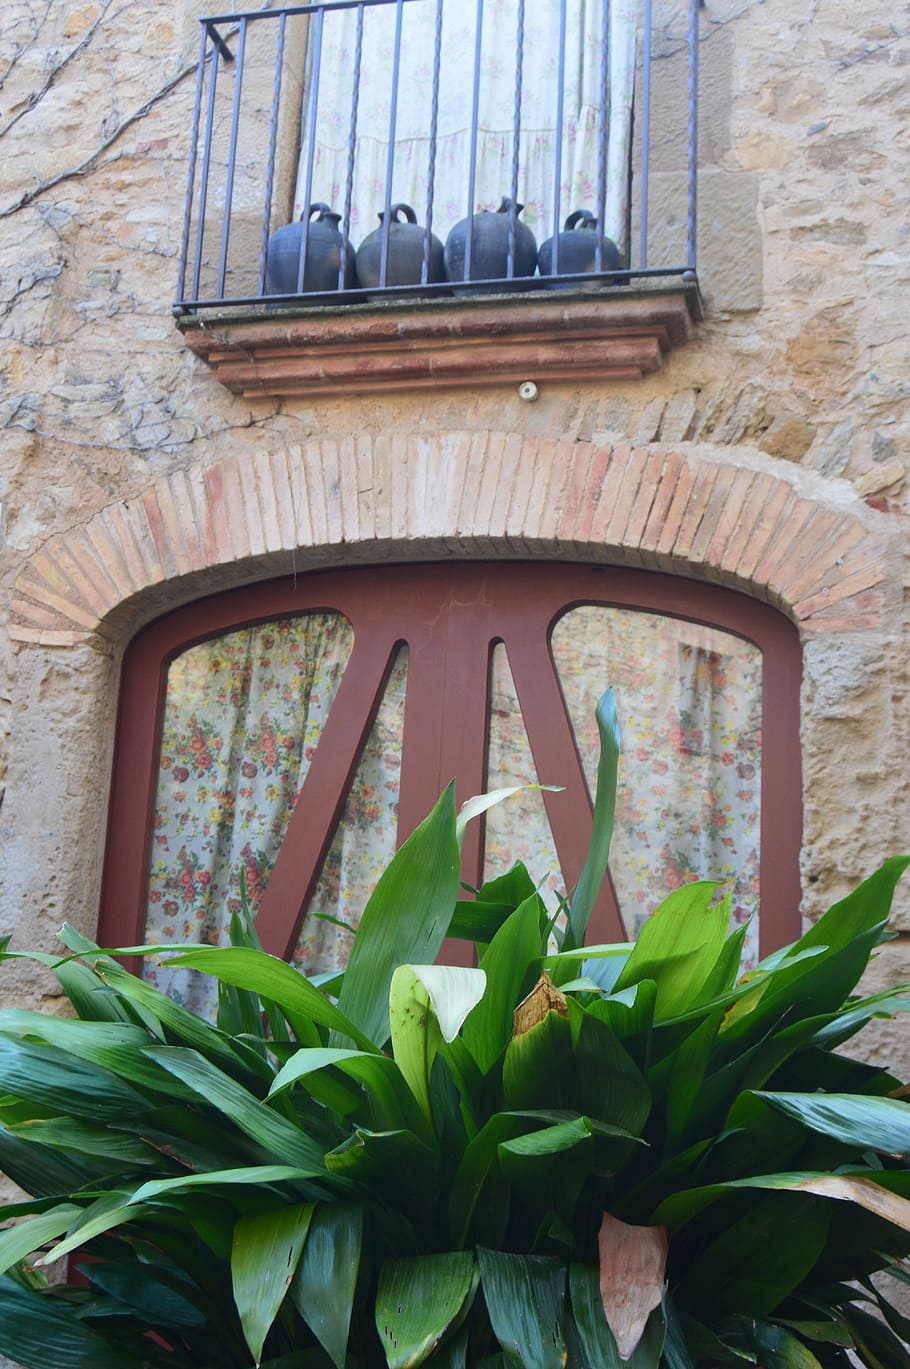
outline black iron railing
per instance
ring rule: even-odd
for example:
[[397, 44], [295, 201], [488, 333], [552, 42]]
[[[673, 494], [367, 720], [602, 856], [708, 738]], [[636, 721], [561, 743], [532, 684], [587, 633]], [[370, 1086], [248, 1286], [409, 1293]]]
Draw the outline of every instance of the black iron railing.
[[[550, 152], [552, 193], [542, 213], [553, 238], [547, 278], [518, 271], [518, 202], [525, 193], [522, 122], [526, 8], [536, 0], [514, 0], [514, 50], [496, 53], [497, 70], [507, 69], [514, 94], [508, 186], [503, 186], [506, 256], [497, 274], [478, 276], [477, 179], [485, 0], [316, 0], [309, 4], [202, 19], [175, 313], [269, 305], [345, 303], [394, 293], [395, 298], [520, 288], [526, 290], [572, 285], [615, 286], [656, 278], [696, 280], [698, 0], [679, 0], [661, 15], [658, 52], [651, 0], [640, 0], [632, 134], [629, 143], [627, 204], [618, 255], [594, 231], [591, 261], [574, 271], [559, 230], [566, 215], [582, 207], [568, 201], [564, 178], [567, 15], [580, 0], [546, 0], [554, 16], [553, 128]], [[294, 194], [306, 209], [322, 196], [316, 153], [325, 106], [321, 72], [343, 14], [355, 33], [347, 107], [333, 111], [333, 124], [346, 128], [346, 172], [337, 213], [337, 278], [312, 282], [309, 268], [326, 233], [304, 212], [294, 238], [296, 280], [278, 283], [276, 231], [289, 223]], [[432, 37], [426, 63], [425, 180], [417, 213], [423, 234], [415, 276], [405, 283], [393, 272], [396, 135], [401, 91], [404, 11], [419, 4], [432, 12]], [[378, 246], [378, 279], [366, 287], [356, 279], [351, 263], [359, 235], [352, 229], [354, 185], [363, 121], [359, 102], [365, 71], [374, 71], [364, 36], [366, 11], [382, 11], [391, 37], [387, 116], [387, 151]], [[433, 279], [433, 235], [451, 232], [437, 198], [440, 89], [449, 62], [464, 71], [466, 106], [471, 112], [461, 214], [468, 222], [455, 269], [447, 249], [444, 279]], [[590, 167], [591, 217], [603, 224], [611, 121], [610, 48], [611, 0], [601, 0], [595, 165]], [[474, 27], [473, 51], [448, 51], [443, 41], [445, 4], [469, 7]]]

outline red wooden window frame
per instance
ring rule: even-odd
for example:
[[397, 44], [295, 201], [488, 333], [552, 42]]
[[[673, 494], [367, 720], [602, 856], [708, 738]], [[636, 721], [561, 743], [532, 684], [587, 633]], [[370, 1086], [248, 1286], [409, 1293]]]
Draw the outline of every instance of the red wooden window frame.
[[[487, 741], [489, 668], [492, 649], [500, 641], [506, 648], [539, 780], [565, 790], [544, 798], [564, 876], [570, 888], [580, 873], [590, 831], [591, 801], [548, 642], [554, 624], [569, 609], [583, 604], [630, 608], [718, 627], [751, 641], [763, 652], [760, 947], [763, 954], [799, 935], [801, 807], [799, 728], [800, 647], [795, 627], [773, 608], [736, 592], [652, 572], [574, 564], [461, 562], [401, 565], [312, 573], [219, 594], [175, 611], [142, 630], [127, 649], [123, 669], [99, 929], [101, 945], [138, 944], [144, 936], [150, 846], [167, 667], [176, 655], [202, 640], [260, 622], [304, 612], [337, 610], [351, 620], [355, 644], [262, 901], [257, 924], [266, 949], [287, 958], [340, 814], [398, 645], [407, 642], [409, 654], [399, 807], [399, 843], [426, 814], [453, 775], [458, 803], [483, 789]], [[625, 935], [608, 879], [591, 923], [591, 940], [620, 940]], [[482, 857], [481, 824], [472, 823], [465, 842], [462, 877], [471, 885], [480, 882]], [[467, 949], [450, 942], [450, 960]]]

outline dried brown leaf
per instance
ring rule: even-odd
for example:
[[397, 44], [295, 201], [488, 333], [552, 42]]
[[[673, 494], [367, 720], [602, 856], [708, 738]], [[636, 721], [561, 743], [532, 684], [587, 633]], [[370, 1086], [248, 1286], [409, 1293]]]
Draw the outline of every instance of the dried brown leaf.
[[520, 1002], [514, 1011], [513, 1020], [513, 1035], [517, 1037], [525, 1034], [544, 1020], [548, 1012], [554, 1010], [561, 1016], [568, 1017], [568, 1003], [566, 998], [553, 983], [548, 974], [544, 973], [524, 1000]]
[[897, 1226], [910, 1232], [910, 1201], [889, 1191], [873, 1180], [860, 1176], [838, 1175], [822, 1175], [793, 1184], [794, 1189], [834, 1199], [854, 1202]]
[[638, 1345], [650, 1314], [660, 1303], [663, 1295], [668, 1247], [667, 1231], [664, 1226], [641, 1227], [627, 1224], [604, 1212], [599, 1235], [600, 1291], [606, 1317], [614, 1337], [620, 1357], [627, 1361]]

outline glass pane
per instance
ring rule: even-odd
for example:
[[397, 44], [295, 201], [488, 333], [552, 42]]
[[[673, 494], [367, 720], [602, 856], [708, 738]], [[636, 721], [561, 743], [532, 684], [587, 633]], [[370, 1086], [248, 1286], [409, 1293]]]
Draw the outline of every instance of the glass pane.
[[[598, 696], [609, 684], [615, 687], [624, 743], [611, 871], [627, 929], [633, 936], [666, 893], [695, 878], [719, 879], [733, 894], [733, 921], [741, 924], [758, 911], [759, 885], [761, 752], [761, 652], [754, 645], [718, 629], [631, 610], [586, 606], [571, 610], [559, 621], [552, 635], [552, 650], [593, 794], [598, 748], [594, 710]], [[748, 946], [752, 954], [757, 949], [757, 925], [754, 921]]]
[[357, 928], [360, 915], [382, 872], [396, 850], [399, 789], [408, 660], [408, 647], [400, 646], [395, 656], [393, 667], [345, 803], [344, 810], [308, 907], [292, 962], [309, 974], [344, 968], [350, 951], [351, 936], [346, 927]]
[[[202, 643], [177, 656], [168, 669], [157, 793], [153, 823], [146, 936], [150, 942], [192, 941], [219, 944], [232, 912], [240, 908], [240, 873], [243, 869], [252, 912], [258, 907], [353, 646], [353, 632], [346, 618], [334, 613], [315, 613], [258, 625]], [[200, 1012], [209, 1010], [214, 1002], [213, 982], [181, 971], [168, 971], [148, 962], [144, 977]]]
[[[504, 873], [519, 859], [527, 866], [532, 879], [546, 897], [547, 890], [565, 890], [542, 793], [533, 791], [514, 797], [488, 811], [486, 818], [484, 878], [489, 879]], [[492, 652], [490, 714], [487, 772], [487, 789], [539, 783], [518, 701], [505, 647], [498, 643]], [[549, 901], [555, 907], [555, 899]]]

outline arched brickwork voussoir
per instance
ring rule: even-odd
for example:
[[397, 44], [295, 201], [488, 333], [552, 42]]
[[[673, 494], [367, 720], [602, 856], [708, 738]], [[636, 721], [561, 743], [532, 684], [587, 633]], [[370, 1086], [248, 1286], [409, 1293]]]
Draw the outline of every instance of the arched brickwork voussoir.
[[124, 630], [200, 594], [292, 569], [394, 559], [546, 556], [628, 564], [694, 576], [746, 590], [784, 609], [805, 634], [881, 627], [896, 603], [900, 583], [886, 517], [868, 508], [843, 481], [830, 481], [745, 448], [608, 446], [492, 432], [353, 435], [241, 456], [163, 476], [135, 498], [112, 503], [75, 529], [49, 540], [23, 567], [11, 607], [10, 634], [17, 642], [64, 646], [88, 643], [105, 652]]

